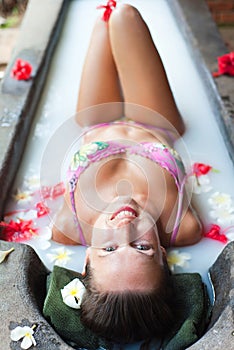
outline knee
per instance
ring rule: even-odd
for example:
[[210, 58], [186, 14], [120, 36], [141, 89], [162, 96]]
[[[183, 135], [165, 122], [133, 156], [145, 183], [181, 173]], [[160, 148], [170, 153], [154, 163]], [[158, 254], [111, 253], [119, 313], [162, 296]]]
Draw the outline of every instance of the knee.
[[133, 6], [129, 4], [123, 4], [119, 6], [112, 12], [109, 22], [109, 26], [112, 27], [116, 25], [121, 24], [121, 27], [124, 23], [128, 24], [131, 22], [139, 20], [140, 17], [141, 19], [141, 16], [138, 10]]

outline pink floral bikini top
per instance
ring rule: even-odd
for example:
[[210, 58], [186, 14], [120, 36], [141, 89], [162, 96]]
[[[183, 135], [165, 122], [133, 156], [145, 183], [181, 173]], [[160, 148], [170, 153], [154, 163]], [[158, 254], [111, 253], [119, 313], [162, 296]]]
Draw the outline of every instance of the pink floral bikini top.
[[[183, 164], [177, 152], [173, 149], [165, 145], [158, 142], [142, 142], [132, 145], [127, 145], [121, 142], [113, 141], [96, 141], [83, 145], [74, 155], [68, 171], [68, 178], [71, 203], [75, 222], [78, 232], [81, 244], [86, 246], [86, 242], [78, 218], [75, 203], [75, 189], [80, 176], [91, 164], [99, 161], [104, 158], [114, 155], [126, 153], [131, 154], [138, 155], [149, 159], [156, 163], [169, 172], [174, 178], [178, 191], [178, 205], [176, 218], [173, 230], [172, 232], [170, 244], [173, 245], [175, 241], [178, 232], [182, 211], [183, 198], [186, 176]], [[102, 124], [98, 124], [91, 128], [96, 128], [108, 125], [111, 123], [104, 123]]]

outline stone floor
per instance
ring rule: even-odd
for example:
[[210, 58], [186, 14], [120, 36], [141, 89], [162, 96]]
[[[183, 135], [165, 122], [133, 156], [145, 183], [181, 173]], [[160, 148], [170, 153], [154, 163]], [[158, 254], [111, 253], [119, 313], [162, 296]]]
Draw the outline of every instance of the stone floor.
[[234, 51], [234, 23], [233, 26], [221, 26], [220, 25], [219, 30], [224, 41], [228, 49], [229, 52]]

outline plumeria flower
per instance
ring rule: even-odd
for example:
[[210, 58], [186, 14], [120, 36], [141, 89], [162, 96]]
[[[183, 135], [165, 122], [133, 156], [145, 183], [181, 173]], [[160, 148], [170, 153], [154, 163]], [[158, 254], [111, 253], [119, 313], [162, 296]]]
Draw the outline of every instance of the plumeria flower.
[[4, 217], [4, 221], [9, 222], [10, 220], [19, 221], [19, 220], [24, 221], [33, 220], [37, 218], [37, 211], [32, 209], [23, 211], [15, 211], [10, 213], [6, 213], [6, 215]]
[[56, 248], [51, 251], [54, 253], [50, 254], [51, 253], [47, 254], [49, 261], [53, 263], [54, 261], [54, 265], [61, 266], [61, 267], [65, 266], [70, 259], [71, 259], [70, 255], [74, 254], [73, 252], [69, 250], [64, 247], [59, 247], [61, 248]]
[[36, 236], [34, 236], [34, 240], [36, 243], [38, 248], [42, 250], [46, 250], [47, 249], [51, 246], [51, 242], [50, 241], [52, 237], [52, 231], [50, 227], [48, 226], [37, 229], [39, 230], [38, 231], [38, 235]]
[[71, 308], [80, 309], [82, 301], [83, 296], [85, 292], [85, 287], [81, 281], [77, 278], [75, 278], [62, 289], [61, 292], [63, 300], [63, 302]]
[[12, 341], [17, 341], [23, 338], [21, 345], [21, 348], [24, 349], [29, 349], [32, 345], [35, 346], [36, 346], [36, 342], [33, 336], [34, 332], [33, 329], [35, 328], [35, 324], [33, 327], [24, 326], [22, 327], [18, 326], [14, 329], [11, 332], [10, 336]]
[[210, 179], [208, 175], [202, 175], [198, 177], [194, 175], [190, 177], [189, 176], [189, 181], [191, 184], [193, 189], [193, 193], [197, 194], [206, 193], [212, 190], [212, 187], [210, 183]]
[[185, 268], [189, 266], [189, 265], [188, 261], [191, 260], [191, 255], [187, 253], [181, 253], [177, 250], [171, 250], [167, 255], [167, 261], [170, 269], [173, 273], [175, 271], [176, 267]]
[[20, 204], [22, 203], [23, 204], [30, 202], [31, 202], [33, 194], [31, 193], [33, 192], [27, 191], [22, 191], [18, 190], [16, 194], [13, 196], [14, 200]]
[[29, 177], [25, 177], [24, 179], [24, 183], [25, 187], [31, 190], [35, 190], [39, 188], [40, 186], [40, 179], [37, 175], [33, 175]]
[[231, 196], [228, 194], [217, 192], [216, 192], [208, 199], [208, 203], [214, 208], [219, 208], [223, 207], [228, 208], [233, 204]]
[[210, 216], [216, 220], [218, 224], [226, 226], [234, 223], [234, 207], [218, 207], [211, 211], [210, 212]]
[[0, 263], [2, 263], [11, 252], [14, 251], [14, 248], [12, 248], [6, 251], [0, 251]]

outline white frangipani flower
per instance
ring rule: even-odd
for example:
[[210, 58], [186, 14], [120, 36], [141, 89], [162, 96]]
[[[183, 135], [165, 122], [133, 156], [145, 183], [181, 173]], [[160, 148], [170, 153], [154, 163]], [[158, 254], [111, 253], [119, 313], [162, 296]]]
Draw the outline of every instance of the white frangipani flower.
[[52, 231], [50, 227], [48, 226], [44, 226], [46, 227], [39, 228], [38, 231], [38, 235], [34, 237], [34, 241], [36, 242], [38, 248], [42, 250], [46, 250], [47, 249], [51, 246], [51, 242], [50, 241], [52, 237]]
[[191, 260], [191, 255], [187, 253], [181, 253], [177, 250], [171, 250], [167, 255], [167, 261], [170, 269], [173, 273], [175, 271], [176, 267], [185, 268], [189, 266], [189, 265], [188, 261]]
[[6, 251], [0, 251], [0, 263], [2, 263], [11, 252], [14, 251], [14, 248], [12, 248]]
[[27, 188], [31, 190], [35, 190], [39, 188], [40, 186], [40, 180], [39, 176], [35, 175], [30, 175], [32, 176], [26, 177], [24, 179], [24, 184]]
[[219, 225], [223, 225], [226, 226], [234, 224], [234, 207], [219, 207], [211, 211], [210, 212], [210, 216], [215, 219]]
[[24, 191], [18, 190], [16, 194], [14, 195], [13, 196], [14, 200], [19, 204], [23, 204], [31, 202], [32, 198], [32, 192], [28, 191]]
[[222, 208], [220, 207], [230, 208], [233, 203], [232, 199], [230, 195], [225, 193], [215, 192], [216, 193], [212, 194], [210, 198], [208, 199], [208, 203], [214, 208]]
[[23, 338], [21, 345], [21, 348], [24, 349], [29, 349], [32, 345], [36, 346], [36, 342], [33, 336], [34, 333], [33, 328], [35, 328], [35, 326], [34, 326], [31, 328], [27, 326], [22, 326], [24, 327], [17, 326], [16, 328], [11, 331], [11, 335], [10, 336], [12, 341], [17, 341]]
[[25, 221], [37, 219], [37, 211], [33, 209], [29, 209], [31, 210], [19, 211], [18, 211], [12, 214], [6, 214], [4, 218], [4, 221], [9, 222], [11, 220], [17, 221], [18, 220], [23, 220]]
[[199, 176], [199, 177], [194, 175], [194, 176], [189, 177], [188, 181], [192, 187], [193, 191], [193, 193], [197, 194], [206, 193], [212, 190], [213, 187], [212, 187], [210, 183], [210, 179], [208, 175], [203, 175]]
[[77, 278], [75, 278], [62, 289], [61, 290], [62, 297], [65, 304], [72, 308], [79, 309], [81, 306], [83, 296], [85, 292], [85, 287], [81, 281]]
[[58, 247], [60, 248], [56, 248], [52, 250], [51, 249], [52, 254], [50, 253], [47, 254], [47, 256], [50, 261], [50, 262], [54, 262], [54, 265], [61, 266], [61, 267], [65, 266], [70, 259], [71, 259], [70, 255], [74, 254], [73, 252], [69, 250], [64, 247]]

